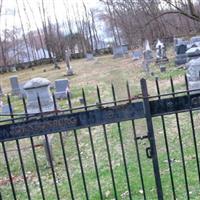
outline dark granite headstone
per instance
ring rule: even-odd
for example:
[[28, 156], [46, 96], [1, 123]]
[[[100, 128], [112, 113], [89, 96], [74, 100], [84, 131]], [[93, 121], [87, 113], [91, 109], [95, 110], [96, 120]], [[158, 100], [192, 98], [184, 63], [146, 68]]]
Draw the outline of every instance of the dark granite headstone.
[[177, 65], [181, 65], [187, 63], [187, 56], [186, 52], [187, 50], [187, 46], [186, 44], [182, 44], [176, 47], [176, 55], [175, 64]]
[[177, 47], [177, 53], [176, 51], [177, 55], [181, 54], [185, 54], [187, 50], [187, 45], [182, 44], [178, 46]]
[[55, 93], [55, 97], [58, 99], [65, 99], [67, 98], [67, 94], [70, 90], [69, 89], [69, 81], [65, 79], [59, 79], [55, 81], [55, 91], [56, 89]]

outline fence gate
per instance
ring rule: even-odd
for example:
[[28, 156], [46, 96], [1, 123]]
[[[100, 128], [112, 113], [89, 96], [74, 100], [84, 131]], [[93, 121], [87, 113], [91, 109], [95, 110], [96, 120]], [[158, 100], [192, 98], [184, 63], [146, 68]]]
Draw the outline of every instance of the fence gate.
[[200, 193], [200, 171], [198, 150], [200, 143], [200, 125], [199, 121], [200, 95], [197, 90], [189, 91], [186, 83], [186, 91], [175, 92], [172, 78], [171, 81], [171, 91], [167, 94], [161, 94], [158, 79], [155, 83], [157, 90], [157, 96], [149, 96], [146, 81], [142, 78], [141, 85], [142, 94], [136, 97], [132, 97], [127, 83], [127, 100], [117, 100], [114, 87], [112, 86], [113, 101], [104, 103], [101, 99], [100, 91], [97, 87], [97, 96], [98, 102], [94, 105], [88, 105], [83, 89], [82, 107], [72, 107], [72, 102], [69, 95], [67, 101], [68, 108], [60, 110], [53, 94], [55, 112], [43, 112], [38, 96], [38, 105], [41, 112], [37, 114], [27, 114], [26, 99], [19, 102], [13, 102], [20, 112], [14, 112], [12, 108], [12, 100], [8, 95], [7, 100], [10, 110], [10, 115], [1, 114], [0, 129], [0, 199], [21, 199], [46, 199], [50, 200], [59, 199], [154, 199], [199, 199]]

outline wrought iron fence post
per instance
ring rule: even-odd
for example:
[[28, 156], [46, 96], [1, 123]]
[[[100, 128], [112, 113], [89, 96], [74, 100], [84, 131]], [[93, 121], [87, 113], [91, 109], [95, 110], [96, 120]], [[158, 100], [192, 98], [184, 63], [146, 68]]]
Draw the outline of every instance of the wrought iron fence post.
[[154, 173], [155, 177], [156, 186], [158, 199], [161, 200], [163, 200], [163, 193], [161, 179], [160, 175], [159, 164], [158, 159], [156, 146], [154, 132], [152, 118], [151, 114], [149, 101], [148, 97], [148, 93], [147, 84], [145, 79], [141, 79], [141, 86], [143, 98], [145, 116], [147, 125], [149, 142], [150, 142], [150, 152], [153, 164]]

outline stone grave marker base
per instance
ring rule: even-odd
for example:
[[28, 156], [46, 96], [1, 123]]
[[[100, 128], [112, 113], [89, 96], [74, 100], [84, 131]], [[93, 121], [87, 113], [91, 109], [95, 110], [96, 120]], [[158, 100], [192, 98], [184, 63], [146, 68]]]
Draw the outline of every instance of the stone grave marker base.
[[195, 90], [199, 89], [199, 91], [195, 91], [191, 92], [191, 94], [195, 94], [200, 93], [200, 81], [189, 81], [188, 86], [189, 86], [189, 90]]

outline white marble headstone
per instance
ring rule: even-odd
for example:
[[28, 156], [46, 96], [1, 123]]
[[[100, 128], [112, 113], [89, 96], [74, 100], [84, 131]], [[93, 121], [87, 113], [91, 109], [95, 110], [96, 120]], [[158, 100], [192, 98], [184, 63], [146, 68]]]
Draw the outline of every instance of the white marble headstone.
[[71, 65], [70, 64], [70, 52], [67, 50], [65, 50], [65, 59], [67, 70], [67, 76], [71, 76], [74, 75], [73, 69]]
[[156, 55], [157, 59], [162, 59], [163, 57], [162, 53], [162, 49], [164, 49], [164, 44], [158, 39], [156, 46]]
[[[200, 58], [192, 60], [188, 63], [187, 75], [189, 90], [193, 90], [200, 89]], [[200, 93], [200, 91], [194, 91], [196, 92], [191, 92], [194, 93]]]
[[147, 39], [145, 42], [144, 49], [144, 53], [143, 51], [144, 56], [144, 60], [147, 62], [151, 62], [153, 58], [152, 51], [150, 47], [149, 41]]
[[38, 98], [39, 97], [41, 103], [42, 111], [43, 112], [53, 111], [54, 109], [53, 99], [49, 89], [50, 81], [44, 78], [34, 78], [26, 83], [23, 87], [26, 93], [27, 99], [27, 107], [28, 113], [39, 113], [40, 111], [39, 107]]

